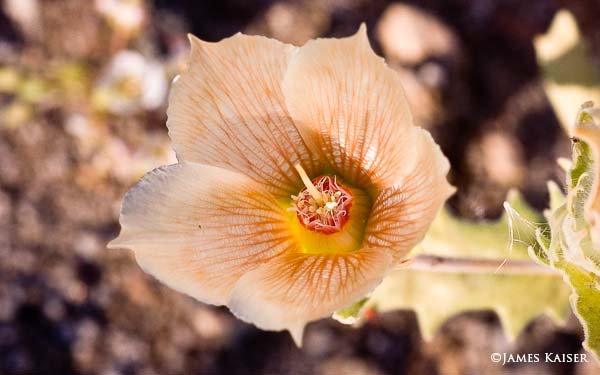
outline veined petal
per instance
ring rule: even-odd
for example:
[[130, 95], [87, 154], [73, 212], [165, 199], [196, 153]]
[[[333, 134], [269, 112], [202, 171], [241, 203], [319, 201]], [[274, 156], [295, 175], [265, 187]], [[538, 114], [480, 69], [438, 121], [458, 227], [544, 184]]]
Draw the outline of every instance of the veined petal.
[[108, 245], [112, 248], [126, 248], [134, 250], [137, 261], [143, 269], [171, 287], [203, 302], [220, 305], [225, 304], [234, 285], [243, 274], [287, 252], [296, 251], [296, 246], [288, 230], [285, 216], [272, 195], [247, 176], [220, 168], [191, 163], [180, 163], [159, 168], [149, 173], [126, 195], [121, 212], [120, 222], [122, 227], [119, 237]]
[[386, 66], [382, 58], [375, 55], [368, 42], [364, 24], [354, 36], [341, 39], [319, 39], [309, 42], [301, 48], [290, 62], [283, 83], [283, 89], [288, 109], [308, 145], [316, 152], [320, 152], [323, 158], [347, 181], [356, 186], [375, 185], [379, 187], [393, 185], [397, 172], [414, 152], [413, 141], [415, 129], [412, 123], [412, 118], [398, 74]]
[[268, 330], [289, 330], [297, 344], [301, 345], [303, 329], [307, 322], [329, 316], [336, 310], [351, 304], [371, 291], [379, 284], [387, 271], [391, 258], [388, 253], [370, 249], [364, 249], [343, 255], [315, 255], [298, 253], [284, 255], [273, 260], [243, 276], [235, 286], [228, 305], [233, 313], [241, 319], [253, 323], [260, 328]]
[[373, 248], [386, 249], [393, 254], [395, 262], [402, 261], [411, 249], [421, 241], [438, 211], [443, 205], [447, 198], [455, 192], [455, 188], [448, 183], [446, 177], [450, 166], [440, 149], [426, 130], [419, 129], [415, 138], [416, 147], [419, 151], [416, 163], [412, 164], [410, 171], [404, 174], [399, 173], [397, 182], [392, 186], [379, 192], [375, 200], [366, 231], [365, 239], [366, 245]]
[[238, 34], [217, 43], [207, 43], [190, 35], [191, 53], [187, 69], [174, 81], [169, 102], [167, 126], [179, 159], [218, 166], [243, 173], [264, 184], [274, 193], [287, 196], [302, 184], [294, 168], [294, 164], [301, 163], [311, 175], [317, 172], [314, 166], [314, 159], [301, 137], [286, 109], [281, 88], [281, 83], [290, 58], [297, 47], [263, 37]]

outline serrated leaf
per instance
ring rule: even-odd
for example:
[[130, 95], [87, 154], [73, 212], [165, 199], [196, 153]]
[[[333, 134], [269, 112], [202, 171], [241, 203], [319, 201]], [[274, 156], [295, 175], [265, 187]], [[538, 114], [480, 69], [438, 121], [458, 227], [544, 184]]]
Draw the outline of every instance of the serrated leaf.
[[555, 264], [555, 267], [562, 270], [566, 276], [565, 280], [570, 285], [574, 292], [571, 297], [571, 304], [573, 305], [574, 311], [583, 326], [585, 335], [584, 347], [593, 354], [598, 360], [600, 357], [600, 278], [596, 275], [590, 272], [586, 272], [583, 268], [572, 263], [564, 262], [565, 263]]
[[533, 258], [562, 273], [565, 281], [572, 288], [571, 304], [585, 331], [584, 346], [599, 360], [600, 348], [600, 244], [597, 237], [600, 224], [598, 221], [600, 205], [600, 195], [598, 194], [600, 142], [600, 109], [595, 109], [591, 103], [587, 102], [581, 107], [572, 130], [574, 136], [572, 157], [573, 159], [567, 172], [567, 197], [563, 199], [556, 186], [549, 183], [550, 198], [550, 209], [545, 212], [549, 231], [537, 236], [537, 241], [530, 243], [533, 247], [537, 246], [542, 252], [529, 251]]
[[463, 311], [492, 310], [497, 313], [507, 336], [511, 341], [533, 318], [545, 313], [558, 323], [562, 323], [569, 310], [568, 298], [570, 291], [562, 282], [561, 277], [553, 274], [513, 274], [488, 272], [484, 273], [457, 273], [406, 269], [396, 271], [385, 279], [383, 283], [376, 289], [367, 305], [379, 311], [385, 311], [401, 309], [413, 309], [416, 313], [423, 337], [429, 340], [447, 319]]

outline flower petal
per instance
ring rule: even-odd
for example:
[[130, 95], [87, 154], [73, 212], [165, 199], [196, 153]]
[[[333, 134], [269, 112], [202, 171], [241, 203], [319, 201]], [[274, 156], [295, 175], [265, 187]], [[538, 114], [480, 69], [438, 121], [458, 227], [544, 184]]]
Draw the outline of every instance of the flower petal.
[[218, 166], [243, 173], [268, 186], [271, 192], [287, 196], [301, 186], [301, 181], [294, 168], [294, 164], [301, 163], [310, 175], [316, 173], [312, 156], [285, 108], [281, 85], [288, 62], [296, 47], [263, 37], [237, 34], [218, 43], [207, 43], [190, 35], [191, 51], [188, 69], [174, 81], [169, 102], [167, 126], [179, 159]]
[[291, 60], [283, 82], [283, 89], [288, 109], [304, 138], [313, 150], [320, 153], [345, 180], [356, 186], [364, 186], [370, 183], [390, 186], [395, 180], [397, 171], [414, 150], [411, 144], [415, 130], [410, 112], [398, 74], [386, 66], [382, 58], [375, 55], [371, 49], [364, 24], [354, 36], [341, 39], [319, 39], [307, 42]]
[[112, 248], [126, 248], [134, 250], [138, 262], [143, 269], [171, 287], [204, 302], [218, 305], [225, 304], [234, 285], [243, 274], [286, 252], [297, 250], [287, 228], [285, 215], [271, 194], [263, 190], [261, 186], [246, 176], [219, 168], [191, 163], [181, 163], [159, 168], [149, 173], [125, 196], [120, 219], [122, 228], [120, 236], [108, 245]]
[[334, 255], [288, 254], [277, 258], [243, 276], [235, 286], [228, 305], [232, 312], [241, 319], [253, 323], [260, 328], [268, 330], [289, 330], [299, 347], [305, 324], [309, 321], [329, 316], [336, 310], [351, 304], [373, 290], [381, 281], [387, 270], [391, 260], [390, 255], [384, 252], [367, 249], [363, 249], [352, 253]]
[[387, 249], [393, 254], [395, 263], [402, 261], [411, 249], [421, 241], [438, 211], [443, 205], [446, 199], [454, 193], [456, 189], [447, 182], [446, 177], [450, 166], [440, 149], [427, 131], [418, 128], [417, 136], [414, 141], [419, 153], [409, 172], [399, 175], [399, 179], [396, 184], [379, 192], [375, 200], [365, 235], [365, 243], [370, 247]]

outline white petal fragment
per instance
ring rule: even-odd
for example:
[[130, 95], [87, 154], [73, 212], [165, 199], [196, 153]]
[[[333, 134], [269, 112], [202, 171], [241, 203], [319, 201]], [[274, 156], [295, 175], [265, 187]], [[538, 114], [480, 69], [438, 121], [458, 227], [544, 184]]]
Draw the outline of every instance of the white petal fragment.
[[234, 285], [243, 274], [287, 252], [295, 251], [295, 244], [289, 233], [283, 212], [271, 194], [262, 190], [261, 185], [240, 174], [219, 168], [191, 163], [181, 163], [159, 168], [149, 173], [125, 196], [120, 219], [122, 228], [120, 236], [108, 245], [112, 248], [126, 248], [134, 250], [138, 262], [143, 269], [171, 287], [203, 302], [220, 305], [225, 304]]

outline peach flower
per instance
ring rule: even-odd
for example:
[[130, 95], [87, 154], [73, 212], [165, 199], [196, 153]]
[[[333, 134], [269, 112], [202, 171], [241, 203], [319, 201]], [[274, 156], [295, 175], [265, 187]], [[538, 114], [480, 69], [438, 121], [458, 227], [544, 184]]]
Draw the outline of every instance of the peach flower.
[[370, 47], [364, 25], [354, 36], [340, 39], [316, 39], [299, 48], [260, 36], [237, 35], [212, 44], [191, 37], [191, 54], [187, 70], [174, 80], [169, 105], [167, 127], [180, 163], [161, 167], [147, 174], [124, 198], [120, 220], [122, 232], [108, 247], [133, 249], [139, 266], [169, 286], [208, 304], [225, 305], [239, 318], [267, 330], [288, 330], [299, 346], [306, 323], [327, 316], [369, 294], [388, 272], [405, 260], [410, 250], [421, 240], [440, 207], [454, 191], [445, 178], [450, 165], [428, 132], [414, 125], [399, 78]]

